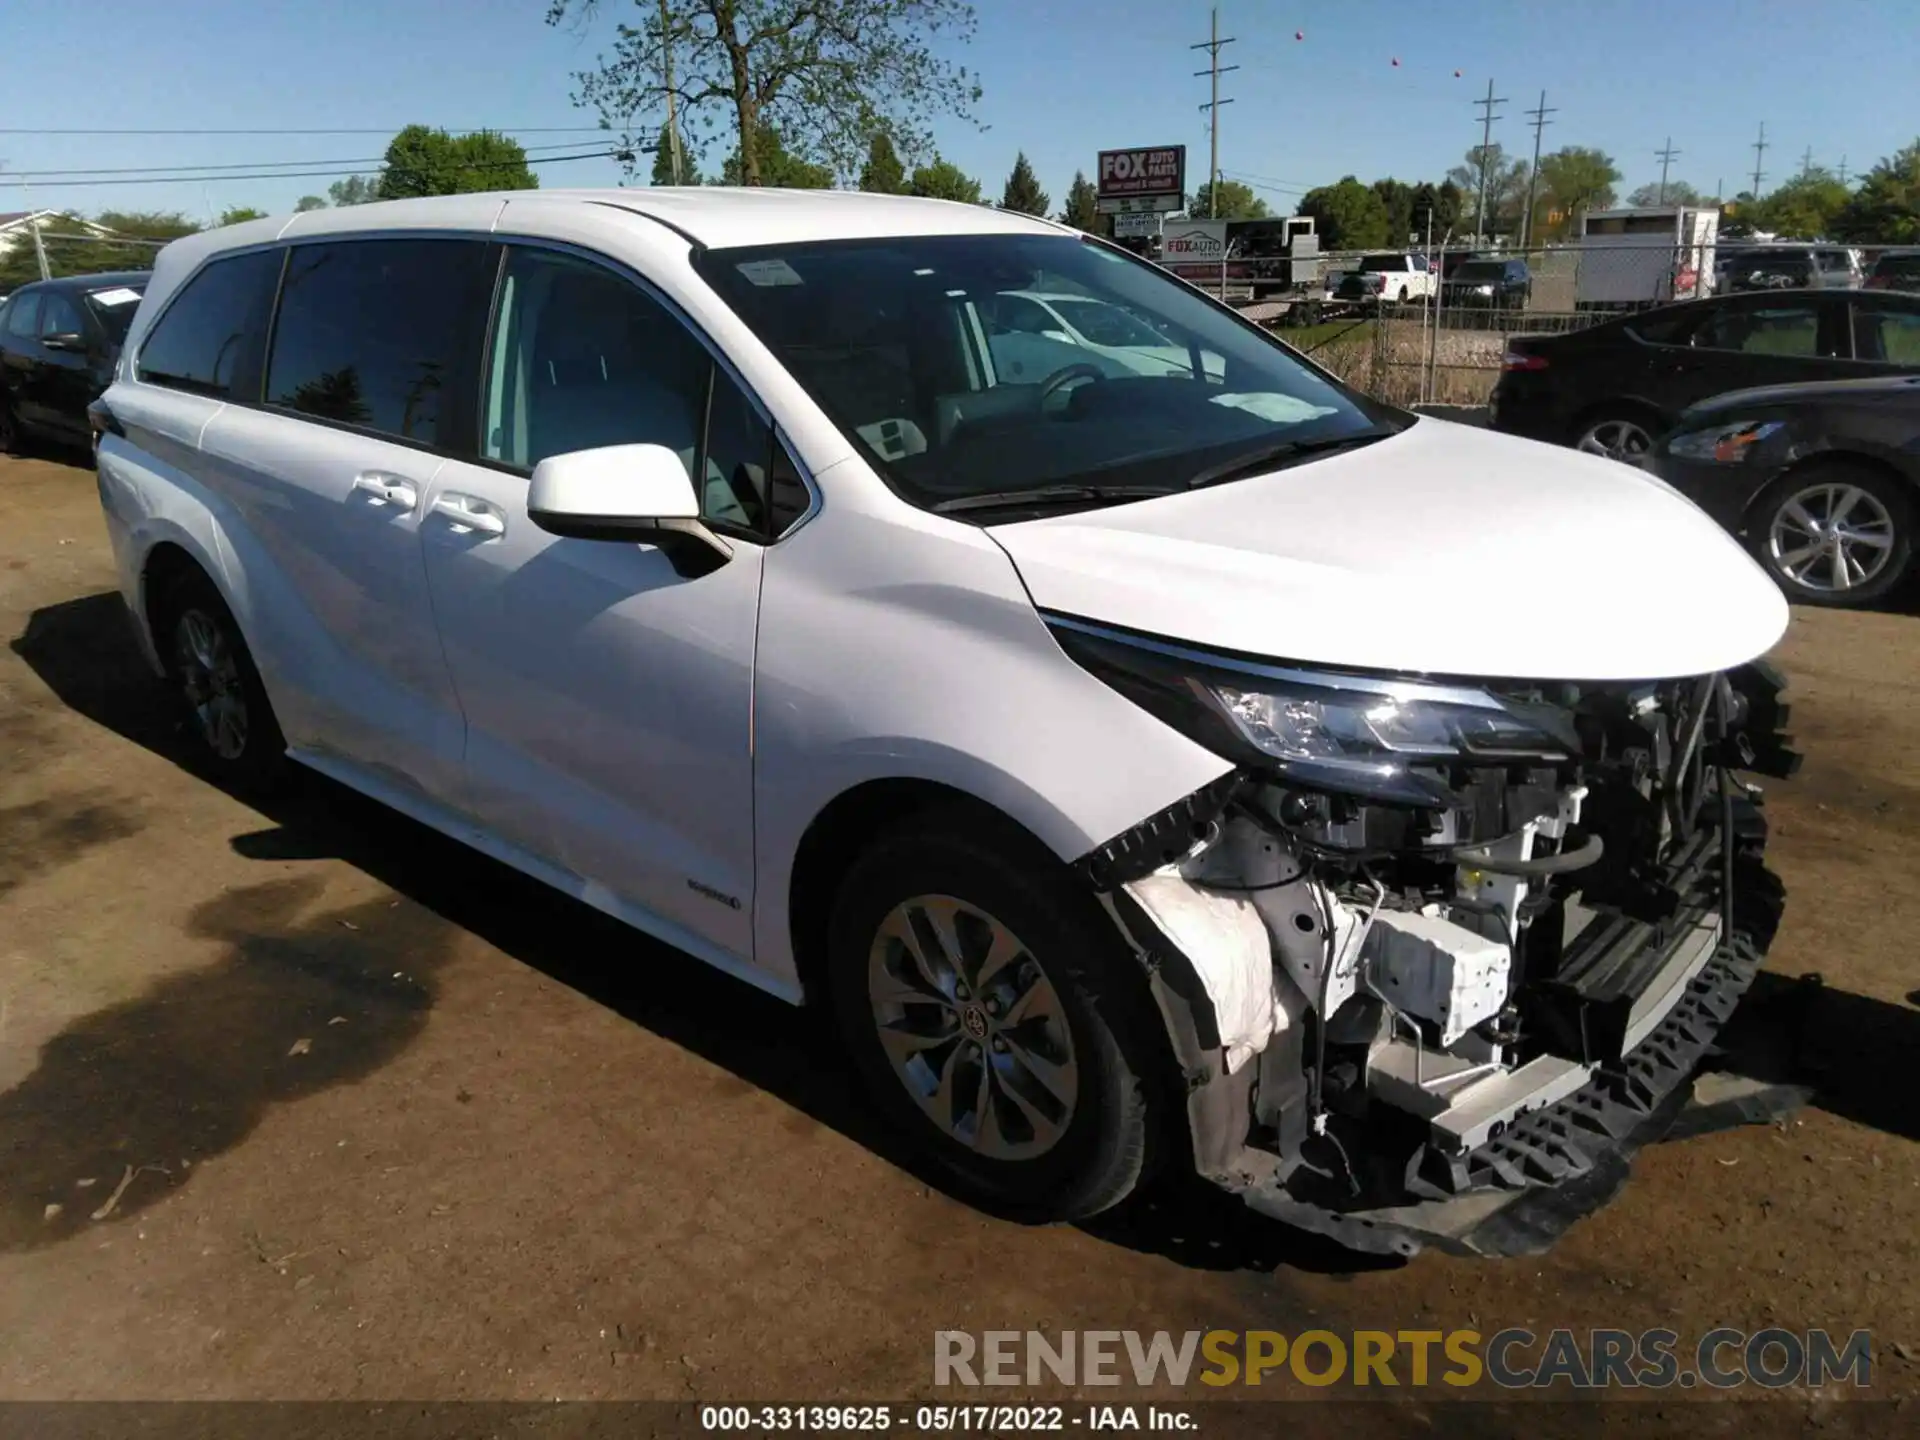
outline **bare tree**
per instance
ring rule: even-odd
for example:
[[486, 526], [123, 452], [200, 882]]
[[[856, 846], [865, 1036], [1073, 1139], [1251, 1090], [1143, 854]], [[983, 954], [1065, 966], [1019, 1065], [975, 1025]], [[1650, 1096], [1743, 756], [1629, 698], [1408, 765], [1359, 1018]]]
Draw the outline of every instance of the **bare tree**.
[[[826, 161], [842, 176], [856, 171], [873, 134], [886, 131], [910, 155], [929, 147], [928, 122], [939, 113], [968, 118], [981, 90], [971, 74], [935, 51], [970, 39], [976, 22], [966, 0], [635, 0], [639, 24], [619, 23], [611, 52], [600, 57], [599, 69], [579, 73], [576, 103], [593, 108], [630, 150], [651, 139], [671, 92], [681, 124], [703, 137], [726, 125], [746, 184], [762, 184], [755, 133], [762, 124], [776, 126], [793, 153]], [[603, 0], [549, 0], [548, 23], [589, 25]]]

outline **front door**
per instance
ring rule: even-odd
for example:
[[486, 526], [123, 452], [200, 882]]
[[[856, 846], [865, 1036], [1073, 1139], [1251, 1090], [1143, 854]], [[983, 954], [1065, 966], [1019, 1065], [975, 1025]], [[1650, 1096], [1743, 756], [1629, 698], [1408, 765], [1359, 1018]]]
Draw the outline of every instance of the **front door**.
[[[465, 806], [494, 832], [577, 878], [582, 895], [690, 947], [750, 961], [753, 892], [752, 697], [770, 430], [676, 312], [624, 275], [568, 253], [510, 246], [482, 389], [481, 462], [448, 461], [424, 496], [421, 533], [439, 633], [467, 723]], [[643, 441], [669, 446], [705, 478], [705, 517], [732, 543], [732, 560], [705, 574], [684, 575], [654, 546], [557, 538], [531, 523], [525, 507], [530, 471], [543, 457]]]
[[[89, 431], [84, 409], [91, 399], [96, 360], [90, 352], [98, 349], [99, 341], [81, 308], [78, 297], [55, 290], [43, 291], [39, 328], [39, 353], [25, 380], [22, 414], [52, 434], [71, 441], [85, 438]], [[46, 342], [57, 336], [63, 348], [54, 348]], [[81, 349], [64, 348], [77, 342]]]

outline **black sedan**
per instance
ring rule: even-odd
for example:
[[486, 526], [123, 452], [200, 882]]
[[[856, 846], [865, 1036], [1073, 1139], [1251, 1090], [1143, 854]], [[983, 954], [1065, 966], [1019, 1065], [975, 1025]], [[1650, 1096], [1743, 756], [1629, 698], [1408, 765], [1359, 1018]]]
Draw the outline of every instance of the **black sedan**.
[[1763, 386], [1920, 372], [1920, 297], [1893, 292], [1832, 290], [1730, 295], [1653, 309], [1566, 334], [1510, 337], [1492, 402], [1493, 428], [1631, 461], [1644, 457], [1655, 439], [1688, 407], [1726, 391]]
[[1838, 605], [1861, 604], [1884, 595], [1900, 583], [1914, 563], [1914, 527], [1920, 515], [1920, 375], [1742, 390], [1687, 409], [1646, 458], [1645, 465], [1741, 537], [1792, 600]]
[[24, 438], [37, 435], [61, 443], [86, 444], [92, 435], [86, 407], [107, 387], [121, 346], [150, 276], [148, 272], [125, 272], [41, 281], [14, 290], [0, 307], [0, 453], [12, 449]]

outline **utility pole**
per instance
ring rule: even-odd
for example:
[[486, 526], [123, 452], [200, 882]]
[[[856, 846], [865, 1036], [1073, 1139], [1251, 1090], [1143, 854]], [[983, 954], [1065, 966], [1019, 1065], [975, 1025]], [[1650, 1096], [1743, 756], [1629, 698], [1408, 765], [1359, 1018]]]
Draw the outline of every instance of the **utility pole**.
[[1233, 37], [1222, 39], [1218, 34], [1218, 6], [1211, 10], [1209, 41], [1189, 46], [1195, 50], [1208, 50], [1210, 59], [1208, 68], [1194, 74], [1211, 78], [1211, 100], [1202, 107], [1208, 113], [1210, 138], [1209, 191], [1208, 218], [1217, 218], [1219, 206], [1218, 191], [1220, 180], [1218, 132], [1218, 109], [1222, 104], [1232, 103], [1231, 99], [1222, 101], [1219, 94], [1219, 76], [1241, 68], [1236, 65], [1220, 66], [1219, 54], [1222, 47], [1235, 42]]
[[1757, 201], [1760, 197], [1760, 188], [1765, 176], [1762, 164], [1764, 153], [1769, 147], [1765, 134], [1765, 126], [1764, 121], [1760, 123], [1759, 137], [1752, 147], [1756, 156], [1754, 169], [1752, 175], [1752, 188], [1750, 192], [1753, 199]]
[[1840, 184], [1845, 188], [1849, 171], [1847, 157], [1843, 154], [1838, 166], [1837, 176]]
[[1803, 178], [1809, 174], [1813, 167], [1813, 151], [1811, 145], [1804, 151], [1800, 174]]
[[1663, 148], [1655, 153], [1662, 165], [1657, 204], [1665, 206], [1670, 162], [1684, 153], [1672, 148], [1670, 135]]
[[40, 222], [35, 216], [30, 187], [23, 185], [23, 198], [29, 217], [28, 225], [32, 235], [40, 279], [45, 280], [52, 278], [48, 258], [45, 251]]
[[[1543, 128], [1552, 122], [1545, 117], [1557, 111], [1546, 106], [1546, 92], [1542, 90], [1538, 107], [1525, 113], [1533, 117], [1534, 144], [1523, 223], [1522, 247], [1531, 248], [1533, 216], [1538, 180]], [[1483, 141], [1483, 177], [1485, 172]]]
[[1505, 97], [1495, 97], [1493, 93], [1494, 83], [1490, 77], [1486, 99], [1472, 103], [1483, 110], [1483, 136], [1479, 156], [1479, 182], [1476, 209], [1476, 249], [1484, 241], [1486, 228], [1485, 214], [1488, 174], [1490, 167], [1490, 126], [1497, 117], [1492, 110], [1496, 104], [1505, 103]]
[[663, 66], [667, 109], [667, 124], [670, 172], [673, 185], [678, 186], [684, 184], [683, 151], [677, 120], [677, 106], [673, 62], [673, 41], [668, 0], [660, 0], [660, 11]]

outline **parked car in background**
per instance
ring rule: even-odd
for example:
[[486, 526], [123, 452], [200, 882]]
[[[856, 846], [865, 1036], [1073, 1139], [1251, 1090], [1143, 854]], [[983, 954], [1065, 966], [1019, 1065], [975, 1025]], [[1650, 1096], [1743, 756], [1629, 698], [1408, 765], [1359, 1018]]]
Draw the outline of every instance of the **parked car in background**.
[[1884, 291], [1739, 293], [1647, 311], [1570, 333], [1510, 337], [1492, 400], [1492, 425], [1499, 429], [1633, 462], [1645, 456], [1655, 440], [1686, 408], [1723, 392], [1756, 386], [1920, 372], [1920, 297]]
[[1510, 310], [1524, 308], [1531, 294], [1531, 276], [1526, 260], [1516, 258], [1471, 260], [1460, 266], [1446, 280], [1443, 287], [1444, 303], [1450, 307], [1487, 307]]
[[[1761, 569], [1701, 511], [1636, 470], [1401, 411], [1362, 395], [1166, 272], [1053, 221], [900, 196], [712, 188], [452, 195], [233, 224], [167, 246], [97, 422], [99, 493], [124, 596], [147, 663], [170, 681], [210, 777], [258, 790], [297, 760], [788, 1002], [812, 1001], [849, 1056], [865, 1102], [969, 1198], [1034, 1217], [1081, 1218], [1117, 1204], [1165, 1163], [1207, 1177], [1261, 1211], [1356, 1247], [1403, 1257], [1425, 1244], [1535, 1251], [1607, 1196], [1648, 1121], [1685, 1103], [1691, 1071], [1752, 980], [1779, 917], [1748, 795], [1713, 805], [1728, 747], [1646, 750], [1646, 737], [1736, 727], [1746, 770], [1784, 774], [1776, 676], [1754, 663], [1785, 633], [1789, 608]], [[1013, 381], [996, 368], [982, 313], [1036, 296], [1087, 295], [1130, 314], [1191, 357], [1186, 373], [1116, 374], [1085, 358]], [[1445, 602], [1548, 569], [1553, 602], [1510, 604], [1492, 624]], [[1733, 910], [1701, 875], [1732, 876]], [[609, 955], [644, 978], [656, 957]]]
[[[1091, 295], [1011, 291], [1000, 295], [983, 312], [989, 351], [997, 368], [1011, 381], [1037, 380], [1078, 362], [1091, 363], [1111, 376], [1193, 374], [1191, 355], [1182, 345], [1137, 313]], [[1222, 362], [1216, 354], [1204, 360], [1209, 375], [1218, 376]]]
[[1908, 576], [1914, 565], [1916, 520], [1920, 518], [1920, 376], [1897, 376], [1736, 391], [1687, 409], [1652, 451], [1646, 465], [1741, 537], [1792, 600], [1838, 605], [1864, 604], [1890, 592]]
[[1408, 253], [1377, 253], [1365, 255], [1345, 273], [1336, 292], [1336, 298], [1347, 300], [1373, 300], [1388, 303], [1403, 303], [1433, 296], [1437, 292], [1438, 280], [1425, 255]]
[[1864, 284], [1866, 288], [1920, 293], [1920, 247], [1886, 250], [1877, 257], [1865, 278]]
[[91, 434], [86, 408], [111, 382], [114, 366], [149, 277], [148, 272], [126, 272], [47, 280], [20, 287], [0, 303], [0, 453], [12, 448], [24, 438], [36, 436], [61, 443], [86, 444]]
[[1811, 288], [1824, 289], [1860, 287], [1864, 280], [1858, 258], [1850, 248], [1836, 245], [1770, 244], [1739, 249], [1720, 259], [1721, 289], [1732, 292]]

